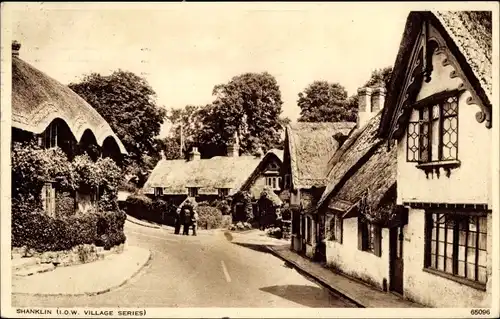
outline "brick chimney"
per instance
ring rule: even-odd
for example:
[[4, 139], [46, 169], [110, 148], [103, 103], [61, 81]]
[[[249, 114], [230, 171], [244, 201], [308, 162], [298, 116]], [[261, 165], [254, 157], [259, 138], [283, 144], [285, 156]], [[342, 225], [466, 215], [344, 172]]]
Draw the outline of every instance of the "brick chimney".
[[364, 126], [369, 120], [371, 115], [371, 98], [372, 92], [371, 88], [365, 87], [358, 89], [358, 119], [357, 124], [358, 128], [360, 128]]
[[357, 125], [359, 129], [360, 128], [367, 124], [383, 107], [385, 100], [386, 90], [384, 87], [370, 88], [364, 87], [359, 89], [358, 90], [358, 121]]
[[386, 93], [386, 89], [383, 87], [377, 87], [379, 88], [374, 88], [372, 91], [372, 111], [376, 114], [383, 108], [385, 100]]
[[188, 161], [200, 160], [201, 156], [200, 152], [199, 152], [197, 147], [192, 147], [192, 149], [190, 153], [188, 155]]
[[20, 43], [15, 40], [12, 43], [12, 56], [14, 57], [18, 57], [19, 55], [19, 51], [21, 47], [21, 43]]
[[228, 157], [238, 157], [239, 155], [239, 149], [240, 149], [239, 145], [239, 141], [237, 133], [236, 132], [234, 133], [233, 142], [227, 146], [226, 153]]

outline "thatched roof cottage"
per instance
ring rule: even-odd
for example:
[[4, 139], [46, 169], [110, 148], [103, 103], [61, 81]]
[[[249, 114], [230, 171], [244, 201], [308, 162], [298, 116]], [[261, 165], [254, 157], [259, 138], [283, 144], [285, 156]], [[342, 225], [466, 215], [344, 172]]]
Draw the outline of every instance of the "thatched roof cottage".
[[262, 160], [260, 156], [239, 155], [239, 145], [235, 144], [228, 147], [227, 156], [216, 156], [209, 159], [202, 159], [196, 147], [192, 149], [187, 160], [182, 159], [176, 160], [170, 160], [162, 159], [159, 161], [146, 182], [143, 189], [146, 194], [165, 197], [172, 200], [177, 203], [182, 202], [186, 196], [193, 197], [200, 201], [229, 196], [238, 192], [243, 184], [254, 171]]
[[112, 155], [117, 159], [123, 154], [127, 154], [125, 147], [104, 118], [91, 106], [71, 89], [22, 60], [19, 55], [21, 43], [13, 42], [12, 47], [12, 131], [13, 140], [22, 140], [34, 135], [39, 135], [43, 144], [57, 143], [63, 150], [70, 151], [70, 147], [64, 142], [73, 141], [73, 147], [80, 145], [95, 144], [105, 153]]
[[[291, 235], [296, 242], [294, 249], [305, 252], [307, 241], [310, 247], [311, 238], [307, 237], [305, 222], [312, 217], [304, 215], [313, 212], [326, 184], [327, 169], [329, 160], [345, 140], [357, 123], [348, 122], [328, 123], [311, 123], [299, 122], [287, 126], [285, 137], [284, 161], [282, 171], [284, 178], [284, 192], [289, 193], [289, 205], [295, 212], [295, 218], [296, 224], [291, 226], [296, 233]], [[297, 225], [298, 220], [303, 220], [302, 229]], [[313, 251], [309, 248], [308, 254], [312, 255]]]
[[440, 12], [410, 12], [405, 27], [380, 125], [380, 134], [397, 155], [397, 203], [408, 208], [408, 223], [394, 234], [394, 246], [398, 248], [391, 265], [394, 270], [391, 274], [398, 282], [397, 291], [405, 297], [433, 307], [466, 307], [473, 308], [490, 307], [492, 300], [492, 218], [493, 212], [492, 173], [498, 165], [490, 160], [493, 151], [492, 112], [493, 63], [492, 52], [492, 11], [478, 11]]
[[387, 151], [384, 141], [377, 136], [385, 93], [385, 88], [363, 88], [358, 91], [360, 111], [370, 110], [365, 117], [368, 122], [363, 126], [358, 126], [342, 146], [329, 161], [328, 184], [317, 205], [318, 221], [325, 224], [325, 239], [318, 235], [318, 240], [325, 240], [326, 262], [340, 271], [369, 282], [383, 290], [387, 284], [387, 276], [389, 265], [389, 239], [387, 227], [396, 225], [401, 219], [396, 218], [405, 213], [396, 206], [396, 154], [394, 150]]
[[[105, 157], [110, 157], [116, 162], [120, 162], [127, 153], [126, 149], [104, 118], [90, 105], [68, 87], [47, 75], [21, 59], [19, 53], [22, 44], [15, 41], [12, 44], [12, 98], [11, 102], [12, 120], [12, 142], [21, 142], [36, 139], [39, 145], [45, 148], [60, 147], [70, 160], [75, 156], [87, 152], [94, 161], [100, 156]], [[48, 214], [52, 216], [56, 213], [56, 189], [53, 181], [47, 181], [42, 192], [43, 206]], [[96, 199], [94, 195], [77, 193], [69, 195], [76, 203], [79, 210], [87, 210], [95, 204]]]

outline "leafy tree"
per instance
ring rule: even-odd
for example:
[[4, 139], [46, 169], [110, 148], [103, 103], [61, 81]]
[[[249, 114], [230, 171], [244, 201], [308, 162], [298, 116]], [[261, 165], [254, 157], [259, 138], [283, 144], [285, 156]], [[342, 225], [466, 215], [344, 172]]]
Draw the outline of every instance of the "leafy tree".
[[163, 144], [166, 157], [170, 159], [182, 158], [180, 151], [181, 132], [182, 130], [183, 147], [184, 157], [186, 152], [190, 150], [191, 146], [200, 144], [199, 139], [203, 125], [204, 118], [203, 117], [206, 111], [204, 107], [198, 106], [188, 105], [181, 109], [171, 109], [166, 118], [172, 123], [172, 127], [170, 131], [171, 136], [163, 140], [164, 144]]
[[221, 155], [226, 146], [234, 141], [235, 135], [239, 140], [241, 153], [253, 153], [259, 146], [266, 150], [279, 141], [281, 128], [279, 117], [282, 111], [281, 92], [276, 80], [271, 74], [264, 72], [262, 73], [247, 73], [233, 77], [228, 83], [215, 85], [213, 93], [216, 98], [211, 105], [201, 108], [198, 114], [203, 121], [198, 141], [205, 154], [216, 155]]
[[365, 83], [364, 87], [378, 87], [383, 86], [386, 88], [388, 88], [392, 73], [392, 66], [389, 66], [384, 68], [373, 70], [369, 80]]
[[160, 129], [166, 115], [166, 110], [156, 104], [154, 91], [144, 78], [138, 76], [131, 72], [119, 70], [106, 77], [96, 72], [85, 76], [81, 82], [68, 84], [70, 88], [78, 94], [97, 110], [110, 125], [113, 130], [123, 143], [129, 153], [129, 157], [125, 163], [129, 172], [144, 169], [149, 169], [153, 167], [144, 167], [146, 163], [150, 165], [155, 163], [147, 163], [147, 157], [158, 157], [159, 153], [158, 143], [156, 137], [160, 133]]
[[183, 157], [180, 153], [180, 141], [178, 137], [176, 136], [168, 136], [166, 137], [160, 141], [161, 145], [161, 148], [164, 152], [165, 159], [170, 160], [178, 159], [182, 159]]
[[355, 121], [357, 106], [348, 103], [347, 98], [347, 93], [344, 87], [337, 83], [329, 83], [326, 81], [315, 81], [298, 94], [298, 105], [301, 109], [301, 115], [298, 121], [305, 122], [327, 122], [350, 121]]

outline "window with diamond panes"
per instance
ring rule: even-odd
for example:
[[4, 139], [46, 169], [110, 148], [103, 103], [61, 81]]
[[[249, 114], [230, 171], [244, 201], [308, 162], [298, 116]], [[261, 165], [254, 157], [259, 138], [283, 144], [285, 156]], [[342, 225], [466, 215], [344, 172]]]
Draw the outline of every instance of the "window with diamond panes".
[[455, 160], [458, 159], [458, 96], [453, 96], [447, 98], [439, 103], [436, 103], [419, 109], [419, 122], [409, 122], [407, 133], [407, 162], [419, 162], [423, 163], [430, 162]]

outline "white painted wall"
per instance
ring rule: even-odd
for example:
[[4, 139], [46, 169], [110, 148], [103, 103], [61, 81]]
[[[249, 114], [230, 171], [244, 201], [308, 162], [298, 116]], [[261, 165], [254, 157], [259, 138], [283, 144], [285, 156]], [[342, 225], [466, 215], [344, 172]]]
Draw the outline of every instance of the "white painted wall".
[[[477, 203], [482, 204], [487, 203], [491, 208], [491, 175], [490, 162], [492, 130], [485, 127], [485, 123], [478, 123], [475, 118], [475, 114], [481, 110], [479, 106], [466, 104], [466, 99], [472, 95], [467, 91], [461, 95], [459, 100], [458, 131], [458, 158], [461, 163], [460, 167], [452, 170], [449, 178], [442, 172], [439, 178], [434, 174], [427, 179], [424, 171], [416, 168], [417, 163], [410, 163], [406, 161], [406, 135], [398, 142], [398, 204], [405, 202]], [[447, 89], [456, 89], [461, 82], [460, 77], [450, 78], [449, 74], [454, 70], [453, 65], [443, 66], [444, 54], [434, 54], [433, 59], [434, 70], [430, 84], [423, 82], [422, 88], [418, 96], [418, 100]], [[418, 112], [413, 112], [412, 120], [418, 119]]]
[[469, 308], [490, 307], [491, 301], [491, 290], [492, 282], [491, 278], [492, 266], [491, 268], [492, 221], [491, 214], [488, 215], [488, 272], [488, 276], [487, 291], [479, 290], [452, 280], [428, 273], [423, 270], [424, 266], [424, 251], [425, 236], [424, 232], [425, 218], [424, 210], [416, 209], [410, 209], [409, 214], [409, 221], [404, 230], [405, 237], [404, 246], [404, 296], [407, 298], [428, 306], [445, 308], [460, 305], [460, 307]]
[[381, 243], [382, 255], [379, 257], [369, 252], [358, 250], [358, 225], [357, 227], [358, 218], [343, 219], [343, 244], [333, 241], [326, 241], [326, 245], [327, 263], [334, 268], [346, 274], [360, 279], [381, 289], [383, 288], [383, 280], [387, 279], [387, 287], [389, 287], [389, 231], [386, 227], [382, 229], [382, 236]]

